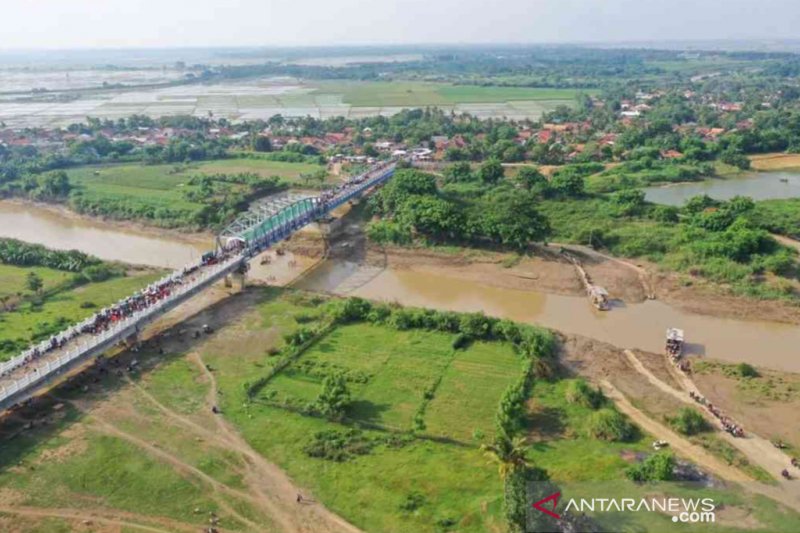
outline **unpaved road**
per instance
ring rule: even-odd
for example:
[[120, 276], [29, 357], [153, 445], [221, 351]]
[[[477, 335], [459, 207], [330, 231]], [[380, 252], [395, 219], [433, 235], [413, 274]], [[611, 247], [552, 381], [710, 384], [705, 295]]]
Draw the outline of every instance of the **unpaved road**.
[[800, 505], [800, 480], [787, 480], [777, 477], [782, 469], [790, 467], [791, 458], [782, 451], [774, 447], [768, 440], [750, 432], [743, 438], [738, 438], [721, 429], [718, 421], [688, 395], [690, 391], [702, 396], [690, 378], [670, 365], [672, 377], [685, 389], [681, 391], [675, 389], [658, 378], [643, 365], [632, 351], [624, 350], [625, 355], [633, 368], [647, 379], [649, 383], [678, 400], [694, 407], [710, 422], [716, 434], [743, 453], [751, 463], [758, 465], [776, 478], [781, 489], [786, 495], [785, 501], [796, 508]]
[[632, 405], [626, 397], [607, 380], [602, 380], [600, 386], [606, 396], [613, 400], [618, 409], [646, 431], [658, 439], [667, 441], [670, 447], [702, 468], [725, 480], [736, 482], [749, 490], [766, 496], [782, 503], [796, 510], [800, 504], [800, 499], [793, 491], [787, 492], [783, 486], [773, 486], [755, 482], [738, 469], [721, 461], [701, 447], [690, 442], [662, 424], [655, 421]]

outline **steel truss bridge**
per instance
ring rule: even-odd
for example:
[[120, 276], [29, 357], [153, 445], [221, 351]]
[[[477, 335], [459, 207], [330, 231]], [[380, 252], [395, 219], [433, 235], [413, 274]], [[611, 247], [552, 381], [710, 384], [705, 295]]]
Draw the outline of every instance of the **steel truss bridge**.
[[[26, 400], [56, 383], [64, 376], [122, 342], [138, 334], [145, 326], [230, 274], [242, 270], [249, 259], [287, 238], [304, 226], [327, 216], [336, 208], [360, 196], [390, 179], [396, 168], [396, 162], [384, 162], [317, 196], [293, 194], [256, 204], [247, 212], [241, 215], [218, 235], [216, 251], [205, 254], [214, 260], [190, 265], [165, 277], [149, 287], [157, 287], [170, 283], [169, 295], [144, 308], [112, 322], [99, 333], [84, 332], [94, 323], [94, 316], [27, 350], [13, 359], [0, 364], [0, 412]], [[127, 298], [110, 307], [118, 307], [128, 302]], [[52, 339], [59, 341], [56, 348], [52, 348]]]

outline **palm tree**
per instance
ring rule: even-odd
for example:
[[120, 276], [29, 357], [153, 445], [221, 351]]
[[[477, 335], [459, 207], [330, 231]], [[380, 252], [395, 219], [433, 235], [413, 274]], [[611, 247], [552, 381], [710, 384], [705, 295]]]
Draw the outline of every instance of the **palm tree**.
[[494, 443], [487, 445], [482, 445], [481, 450], [494, 462], [498, 465], [498, 471], [503, 481], [513, 473], [532, 466], [526, 457], [526, 450], [525, 439], [522, 437], [512, 437], [502, 434], [495, 439]]

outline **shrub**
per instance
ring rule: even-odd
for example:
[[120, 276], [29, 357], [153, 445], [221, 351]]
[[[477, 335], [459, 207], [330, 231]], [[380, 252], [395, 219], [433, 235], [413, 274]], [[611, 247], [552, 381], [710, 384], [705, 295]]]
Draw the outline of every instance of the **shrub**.
[[595, 389], [588, 385], [584, 379], [577, 379], [570, 382], [567, 387], [565, 393], [566, 400], [570, 403], [593, 409], [596, 409], [604, 403], [605, 397], [599, 389]]
[[642, 462], [627, 469], [626, 476], [633, 481], [637, 482], [658, 481], [668, 481], [673, 479], [673, 472], [675, 464], [673, 455], [669, 453], [658, 453], [650, 456]]
[[635, 427], [619, 412], [611, 408], [603, 408], [593, 413], [588, 421], [587, 431], [590, 436], [599, 440], [612, 441], [627, 441], [632, 439], [635, 435]]
[[408, 494], [404, 500], [399, 506], [399, 510], [402, 512], [412, 512], [420, 508], [426, 501], [425, 496], [421, 493], [415, 491]]
[[669, 418], [669, 424], [677, 431], [685, 435], [694, 435], [706, 430], [708, 426], [707, 422], [699, 412], [694, 409], [689, 407], [685, 407], [680, 409], [675, 417]]
[[470, 343], [470, 338], [462, 333], [458, 333], [460, 334], [456, 335], [452, 342], [452, 348], [456, 350], [463, 349], [467, 348]]
[[308, 456], [338, 462], [342, 462], [358, 455], [365, 455], [370, 453], [374, 443], [360, 431], [355, 429], [344, 430], [346, 431], [330, 430], [315, 433], [311, 441], [304, 446], [303, 450]]
[[293, 332], [285, 335], [284, 338], [285, 341], [288, 345], [297, 347], [311, 340], [315, 335], [315, 331], [309, 328], [302, 327]]
[[736, 373], [741, 377], [746, 378], [751, 378], [758, 377], [759, 375], [758, 371], [751, 365], [747, 363], [738, 363], [735, 368]]

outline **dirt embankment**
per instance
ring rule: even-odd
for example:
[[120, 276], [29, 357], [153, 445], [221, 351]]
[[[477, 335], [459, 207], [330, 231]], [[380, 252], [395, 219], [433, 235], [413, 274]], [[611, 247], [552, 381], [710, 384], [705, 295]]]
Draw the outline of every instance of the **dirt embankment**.
[[780, 440], [790, 445], [796, 450], [800, 449], [800, 424], [796, 424], [797, 414], [800, 410], [800, 383], [800, 375], [784, 373], [759, 368], [759, 376], [751, 378], [739, 377], [730, 372], [730, 367], [727, 373], [722, 365], [712, 364], [692, 374], [692, 380], [703, 395], [716, 405], [723, 405], [729, 415], [751, 431], [771, 440]]
[[696, 314], [742, 320], [755, 320], [777, 322], [792, 324], [800, 324], [800, 307], [789, 302], [776, 300], [760, 300], [726, 293], [723, 288], [716, 286], [697, 278], [692, 278], [690, 285], [676, 274], [659, 271], [652, 266], [647, 268], [650, 273], [657, 298], [676, 308]]
[[772, 153], [749, 156], [752, 169], [760, 171], [769, 171], [795, 169], [800, 168], [800, 154]]

